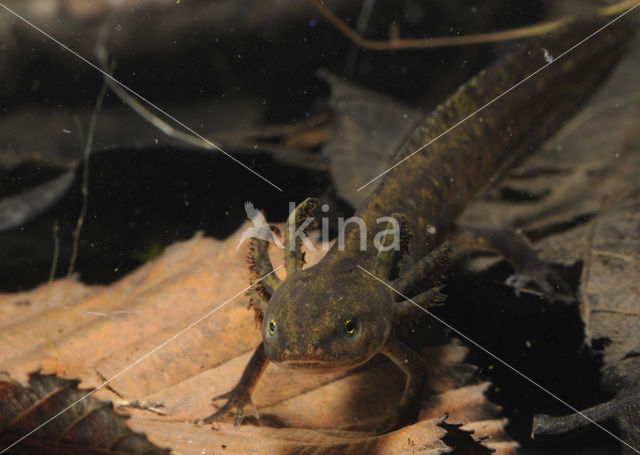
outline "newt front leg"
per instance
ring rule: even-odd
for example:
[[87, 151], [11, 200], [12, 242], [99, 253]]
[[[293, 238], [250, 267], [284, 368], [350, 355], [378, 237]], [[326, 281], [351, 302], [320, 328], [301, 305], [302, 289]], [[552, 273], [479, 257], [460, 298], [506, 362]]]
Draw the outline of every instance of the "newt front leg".
[[235, 413], [234, 424], [234, 429], [238, 428], [248, 410], [252, 410], [257, 420], [259, 417], [257, 410], [253, 404], [250, 396], [269, 363], [269, 361], [264, 352], [264, 345], [262, 342], [254, 352], [239, 381], [231, 391], [212, 398], [212, 402], [222, 399], [227, 399], [227, 401], [218, 411], [202, 420], [206, 423], [210, 423], [220, 418], [229, 412]]
[[362, 420], [345, 428], [354, 431], [373, 431], [380, 434], [399, 429], [407, 425], [413, 424], [417, 421], [421, 407], [421, 399], [425, 388], [427, 369], [425, 362], [421, 356], [397, 338], [392, 335], [387, 340], [379, 352], [391, 359], [406, 375], [406, 381], [402, 396], [398, 405], [388, 410], [382, 415]]

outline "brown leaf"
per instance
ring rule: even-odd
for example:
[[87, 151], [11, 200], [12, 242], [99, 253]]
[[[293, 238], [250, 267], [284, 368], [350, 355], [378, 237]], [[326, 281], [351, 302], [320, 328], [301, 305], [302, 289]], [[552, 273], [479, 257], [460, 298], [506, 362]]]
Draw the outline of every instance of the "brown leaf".
[[[226, 448], [225, 453], [269, 452], [276, 453], [422, 453], [427, 454], [462, 453], [490, 453], [483, 443], [485, 433], [493, 438], [484, 443], [497, 449], [498, 454], [513, 454], [516, 446], [506, 435], [499, 408], [487, 402], [484, 393], [489, 384], [476, 382], [474, 367], [463, 362], [467, 349], [456, 342], [428, 348], [422, 352], [431, 369], [419, 423], [385, 435], [339, 429], [380, 415], [399, 400], [405, 377], [391, 362], [378, 358], [354, 371], [324, 375], [295, 374], [273, 366], [267, 369], [253, 396], [261, 415], [259, 423], [250, 419], [235, 433], [227, 421], [210, 426], [193, 423], [212, 412], [211, 397], [229, 390], [236, 382], [260, 336], [242, 290], [247, 286], [246, 246], [235, 249], [243, 229], [223, 242], [198, 236], [167, 248], [162, 256], [108, 287], [88, 287], [66, 279], [15, 295], [1, 296], [0, 308], [5, 309], [0, 340], [3, 344], [1, 369], [10, 373], [14, 387], [28, 387], [29, 373], [38, 370], [50, 380], [66, 381], [58, 377], [80, 378], [82, 387], [98, 387], [112, 379], [94, 395], [103, 399], [163, 403], [162, 416], [150, 409], [127, 409], [131, 416], [127, 424], [133, 431], [146, 433], [153, 444], [183, 453], [211, 453]], [[322, 251], [308, 251], [306, 257], [310, 265], [321, 257]], [[283, 263], [279, 251], [273, 251], [274, 266]], [[31, 302], [27, 305], [15, 306], [17, 300]], [[0, 400], [5, 399], [9, 389], [3, 389]], [[32, 420], [33, 429], [42, 420]], [[465, 422], [464, 427], [450, 422]]]
[[[149, 442], [144, 434], [133, 432], [125, 423], [125, 419], [113, 411], [110, 403], [95, 398], [91, 396], [84, 398], [88, 391], [77, 389], [78, 381], [64, 379], [54, 375], [44, 375], [32, 372], [29, 376], [28, 386], [23, 386], [4, 374], [0, 374], [0, 408], [3, 412], [0, 416], [0, 440], [4, 448], [16, 444], [12, 453], [98, 454], [168, 454], [169, 450], [160, 448]], [[19, 438], [27, 434], [44, 422], [54, 417], [69, 406], [68, 410], [37, 431], [35, 436], [18, 442]]]
[[334, 111], [330, 137], [323, 147], [323, 154], [329, 158], [331, 173], [338, 193], [355, 207], [359, 207], [375, 187], [367, 187], [360, 191], [358, 189], [385, 170], [392, 155], [405, 138], [422, 118], [419, 111], [412, 107], [388, 97], [353, 85], [323, 70], [320, 74], [330, 85], [331, 89], [330, 103]]

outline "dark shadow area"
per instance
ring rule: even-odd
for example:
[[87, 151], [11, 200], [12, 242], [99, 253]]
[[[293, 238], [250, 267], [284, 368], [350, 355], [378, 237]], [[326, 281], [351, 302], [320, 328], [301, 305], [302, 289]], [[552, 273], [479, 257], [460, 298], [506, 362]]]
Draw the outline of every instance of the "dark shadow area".
[[[577, 304], [551, 303], [545, 299], [523, 293], [517, 298], [513, 289], [501, 284], [512, 271], [506, 263], [502, 262], [488, 272], [478, 275], [470, 275], [459, 268], [452, 270], [445, 291], [449, 296], [446, 305], [433, 310], [436, 315], [475, 342], [559, 398], [579, 410], [612, 398], [600, 391], [600, 363], [583, 343], [584, 333]], [[471, 343], [462, 340], [471, 349], [466, 361], [479, 367], [478, 377], [493, 382], [487, 397], [493, 402], [502, 406], [505, 415], [509, 420], [508, 432], [522, 445], [522, 453], [529, 454], [547, 453], [554, 454], [617, 453], [618, 442], [595, 425], [579, 436], [567, 440], [535, 441], [530, 440], [532, 416], [537, 413], [564, 415], [574, 413], [568, 407]], [[577, 277], [575, 271], [568, 271], [570, 275]]]
[[[173, 242], [190, 238], [197, 232], [222, 239], [234, 232], [246, 219], [244, 203], [249, 200], [273, 222], [283, 221], [288, 214], [288, 201], [300, 202], [307, 195], [323, 195], [327, 190], [329, 183], [327, 174], [277, 164], [263, 153], [244, 154], [240, 161], [284, 189], [280, 192], [219, 152], [158, 147], [152, 148], [97, 152], [90, 160], [90, 169], [88, 209], [80, 237], [78, 259], [75, 269], [85, 283], [110, 283], [157, 255]], [[78, 169], [73, 186], [54, 207], [24, 226], [3, 233], [0, 238], [0, 290], [11, 291], [30, 288], [49, 279], [54, 247], [53, 230], [54, 222], [59, 223], [60, 256], [56, 276], [65, 276], [71, 255], [73, 234], [81, 207], [81, 169]], [[17, 193], [19, 189], [39, 184], [56, 175], [60, 170], [35, 163], [25, 163], [2, 178], [8, 194]]]

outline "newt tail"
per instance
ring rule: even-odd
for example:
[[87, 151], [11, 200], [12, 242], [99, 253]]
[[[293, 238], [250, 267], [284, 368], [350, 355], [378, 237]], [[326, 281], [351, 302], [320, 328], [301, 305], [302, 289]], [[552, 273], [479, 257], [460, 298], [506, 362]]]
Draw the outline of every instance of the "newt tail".
[[[411, 157], [389, 171], [356, 215], [363, 218], [367, 226], [375, 227], [377, 218], [395, 212], [417, 215], [408, 217], [408, 228], [414, 235], [410, 262], [417, 260], [444, 240], [452, 228], [455, 221], [473, 197], [536, 149], [564, 125], [578, 110], [606, 77], [624, 52], [631, 31], [624, 23], [613, 24], [567, 53], [563, 54], [606, 23], [606, 19], [598, 17], [577, 20], [548, 36], [524, 43], [518, 49], [492, 64], [466, 83], [422, 121], [391, 160], [390, 167], [407, 157]], [[347, 228], [346, 248], [363, 259], [358, 249], [359, 234], [353, 225]], [[414, 153], [425, 144], [488, 103], [491, 104], [424, 149]], [[549, 64], [545, 58], [547, 53], [557, 58]], [[370, 243], [378, 231], [372, 229], [368, 239]], [[368, 265], [372, 263], [374, 254], [367, 254]], [[341, 254], [336, 251], [331, 251], [330, 256]]]

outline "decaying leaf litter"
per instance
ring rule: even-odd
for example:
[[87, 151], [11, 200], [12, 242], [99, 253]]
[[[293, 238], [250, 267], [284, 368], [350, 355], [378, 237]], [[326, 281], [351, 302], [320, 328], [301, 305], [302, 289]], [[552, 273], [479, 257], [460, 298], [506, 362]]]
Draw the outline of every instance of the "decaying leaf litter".
[[[401, 391], [400, 372], [389, 374], [390, 364], [378, 362], [374, 367], [346, 375], [294, 375], [277, 368], [269, 369], [254, 400], [266, 425], [233, 432], [231, 423], [216, 424], [217, 431], [192, 422], [210, 412], [210, 394], [231, 387], [259, 338], [243, 298], [231, 302], [95, 394], [98, 398], [118, 401], [134, 397], [143, 401], [162, 402], [166, 417], [136, 409], [126, 410], [132, 417], [127, 424], [135, 431], [143, 431], [156, 445], [187, 453], [207, 447], [215, 450], [225, 444], [229, 453], [243, 453], [252, 448], [257, 450], [317, 447], [318, 453], [340, 453], [346, 447], [356, 453], [366, 447], [384, 452], [415, 446], [429, 449], [425, 453], [448, 453], [448, 446], [439, 439], [448, 433], [454, 438], [474, 440], [452, 423], [466, 421], [464, 429], [476, 429], [479, 436], [485, 433], [493, 435], [492, 446], [499, 448], [501, 453], [511, 453], [516, 444], [506, 439], [498, 408], [486, 401], [483, 393], [489, 383], [476, 383], [473, 367], [462, 362], [467, 349], [453, 340], [423, 351], [434, 368], [428, 386], [435, 392], [426, 403], [418, 426], [389, 435], [379, 436], [360, 432], [331, 430], [377, 414]], [[26, 385], [26, 372], [40, 368], [40, 373], [82, 378], [82, 387], [96, 387], [197, 319], [215, 304], [238, 292], [235, 286], [245, 280], [247, 273], [241, 249], [228, 257], [241, 236], [238, 232], [224, 242], [198, 237], [170, 248], [159, 258], [112, 286], [87, 289], [84, 285], [65, 280], [8, 298], [32, 302], [31, 307], [41, 310], [19, 323], [3, 327], [3, 369], [12, 372], [12, 379]], [[77, 311], [127, 311], [107, 318], [91, 318], [57, 307], [47, 296], [78, 295], [78, 300], [63, 299]], [[451, 416], [442, 423], [441, 405], [450, 410]], [[380, 398], [378, 386], [395, 391]], [[306, 258], [312, 264], [320, 255], [310, 251]], [[40, 341], [33, 340], [33, 328], [39, 326]], [[15, 386], [10, 382], [4, 383], [5, 391]], [[167, 308], [171, 308], [172, 317], [167, 319]], [[99, 340], [109, 339], [108, 346]]]
[[[626, 168], [629, 169], [633, 169], [631, 166], [630, 168]], [[495, 213], [495, 212], [494, 211], [494, 213]], [[544, 232], [544, 231], [543, 230], [543, 232]], [[559, 260], [559, 262], [560, 262], [560, 261]], [[28, 300], [28, 299], [27, 298], [27, 300]], [[205, 399], [205, 401], [206, 401], [206, 400]]]

